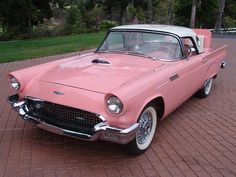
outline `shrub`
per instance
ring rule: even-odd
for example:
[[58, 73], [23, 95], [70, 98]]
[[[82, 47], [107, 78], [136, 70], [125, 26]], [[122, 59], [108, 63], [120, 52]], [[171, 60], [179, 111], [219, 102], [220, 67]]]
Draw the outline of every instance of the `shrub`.
[[13, 27], [9, 27], [8, 30], [4, 31], [5, 32], [0, 33], [0, 41], [5, 41], [15, 39], [24, 39], [29, 38], [29, 34], [27, 32], [27, 28], [20, 28], [19, 26], [15, 26]]
[[71, 6], [67, 11], [66, 18], [66, 24], [65, 29], [67, 34], [78, 34], [86, 32], [85, 25], [82, 19], [82, 18], [79, 7], [75, 6]]
[[236, 27], [236, 20], [228, 16], [224, 17], [224, 26], [225, 28], [229, 28]]
[[32, 37], [34, 38], [45, 37], [60, 36], [65, 34], [65, 29], [63, 25], [54, 25], [46, 23], [42, 23], [44, 24], [40, 24], [37, 26], [35, 26], [32, 32]]
[[109, 29], [118, 25], [119, 24], [115, 21], [103, 20], [101, 24], [100, 29], [102, 31], [107, 31]]
[[100, 30], [102, 19], [104, 14], [103, 9], [99, 7], [96, 7], [91, 10], [85, 13], [84, 17], [86, 26], [88, 30], [86, 31], [91, 32], [96, 32]]
[[13, 39], [12, 38], [12, 36], [11, 38], [12, 34], [7, 32], [2, 32], [0, 35], [0, 41], [5, 41]]

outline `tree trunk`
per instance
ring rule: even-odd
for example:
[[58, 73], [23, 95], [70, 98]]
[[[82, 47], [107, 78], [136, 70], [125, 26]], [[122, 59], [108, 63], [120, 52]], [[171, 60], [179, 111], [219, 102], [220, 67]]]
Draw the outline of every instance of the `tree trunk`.
[[32, 38], [32, 26], [31, 19], [32, 18], [28, 17], [28, 34], [29, 38]]
[[152, 21], [152, 19], [153, 11], [152, 13], [153, 7], [153, 0], [148, 0], [148, 15], [147, 13], [148, 17], [147, 22], [149, 25]]
[[121, 0], [119, 1], [120, 7], [120, 24], [122, 25], [126, 24], [126, 19], [127, 7], [129, 3], [129, 0]]
[[190, 28], [195, 28], [195, 22], [196, 14], [197, 0], [193, 0], [192, 3], [191, 17], [190, 24]]
[[218, 33], [221, 31], [222, 24], [222, 20], [224, 11], [225, 4], [225, 0], [219, 0], [219, 8], [216, 20], [215, 27], [214, 31]]
[[125, 25], [126, 23], [126, 6], [125, 8], [121, 8], [120, 15], [121, 19], [120, 17], [120, 23], [121, 25]]

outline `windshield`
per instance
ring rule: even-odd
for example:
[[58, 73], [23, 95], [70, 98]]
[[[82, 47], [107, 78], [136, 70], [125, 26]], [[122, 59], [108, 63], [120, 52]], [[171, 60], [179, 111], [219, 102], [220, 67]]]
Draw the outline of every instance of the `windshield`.
[[155, 59], [174, 60], [181, 58], [182, 58], [182, 54], [179, 41], [176, 37], [170, 35], [147, 32], [128, 31], [124, 32], [124, 31], [120, 32], [116, 31], [111, 31], [106, 38], [102, 44], [97, 50], [97, 52], [115, 52], [128, 54], [135, 55], [140, 55], [148, 57]]

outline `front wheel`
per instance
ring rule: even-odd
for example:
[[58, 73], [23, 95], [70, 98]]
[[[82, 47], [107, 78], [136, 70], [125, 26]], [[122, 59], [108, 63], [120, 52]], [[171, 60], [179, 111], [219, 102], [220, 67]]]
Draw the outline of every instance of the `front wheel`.
[[209, 78], [204, 84], [203, 86], [196, 94], [197, 97], [203, 98], [207, 97], [210, 93], [212, 86], [213, 79], [211, 78]]
[[147, 150], [151, 143], [155, 133], [157, 124], [157, 113], [155, 108], [154, 105], [148, 104], [143, 110], [140, 116], [139, 117], [138, 121], [140, 125], [140, 129], [136, 134], [136, 136], [132, 141], [125, 145], [125, 150], [130, 154], [134, 155], [138, 155], [142, 153], [146, 150]]

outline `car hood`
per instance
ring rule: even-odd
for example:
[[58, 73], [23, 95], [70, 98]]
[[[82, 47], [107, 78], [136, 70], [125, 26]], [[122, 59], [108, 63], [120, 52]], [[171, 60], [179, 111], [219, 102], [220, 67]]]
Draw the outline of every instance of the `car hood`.
[[96, 53], [92, 54], [88, 54], [80, 56], [77, 58], [58, 64], [47, 71], [43, 72], [43, 75], [40, 76], [39, 81], [44, 82], [48, 82], [56, 84], [88, 90], [103, 93], [107, 93], [118, 87], [123, 84], [133, 79], [139, 78], [143, 75], [153, 71], [156, 68], [162, 65], [160, 62], [147, 58], [136, 56], [127, 55], [121, 54], [99, 54]]

